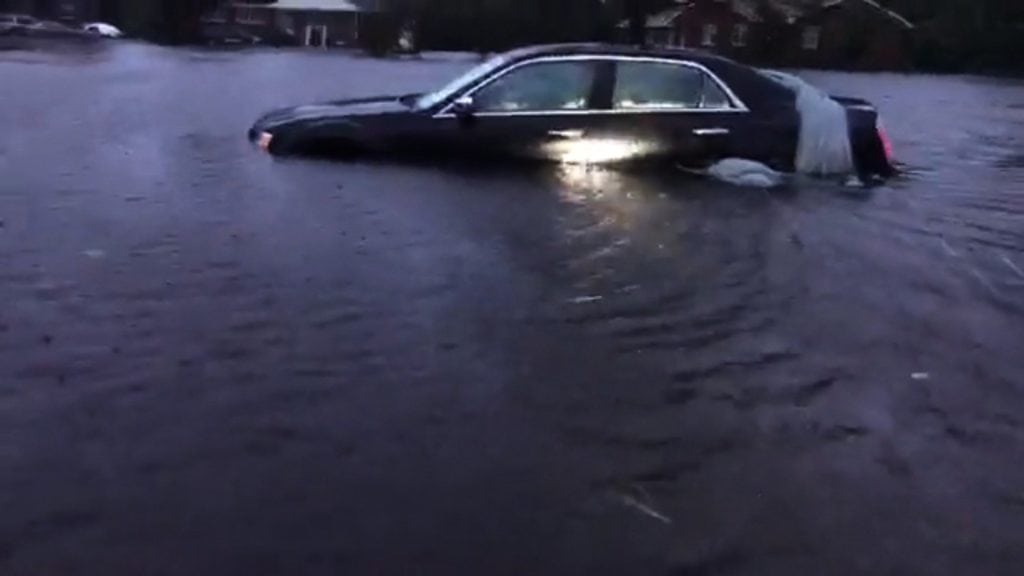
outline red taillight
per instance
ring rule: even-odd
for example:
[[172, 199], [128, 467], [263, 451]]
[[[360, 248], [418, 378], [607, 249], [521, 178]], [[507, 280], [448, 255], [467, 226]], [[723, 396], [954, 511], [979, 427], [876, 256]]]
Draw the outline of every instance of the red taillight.
[[876, 121], [876, 129], [879, 140], [882, 144], [886, 160], [892, 165], [894, 158], [893, 147], [891, 142], [880, 119]]

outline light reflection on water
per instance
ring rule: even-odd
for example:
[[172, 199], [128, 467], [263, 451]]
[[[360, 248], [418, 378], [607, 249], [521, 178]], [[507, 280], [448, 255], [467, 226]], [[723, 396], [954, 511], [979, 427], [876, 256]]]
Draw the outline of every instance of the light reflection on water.
[[596, 165], [624, 162], [650, 152], [650, 146], [639, 141], [608, 138], [586, 138], [574, 139], [570, 139], [553, 142], [545, 146], [545, 157], [555, 159], [558, 163], [571, 164]]

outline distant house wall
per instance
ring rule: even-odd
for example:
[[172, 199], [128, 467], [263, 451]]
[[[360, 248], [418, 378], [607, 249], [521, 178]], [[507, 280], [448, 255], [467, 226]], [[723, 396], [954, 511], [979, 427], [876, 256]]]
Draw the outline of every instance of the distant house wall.
[[50, 8], [50, 15], [56, 19], [78, 21], [94, 20], [98, 16], [99, 8], [99, 2], [96, 0], [52, 0], [48, 3]]
[[677, 21], [678, 35], [688, 48], [708, 50], [751, 64], [791, 67], [876, 69], [901, 69], [910, 66], [912, 57], [911, 30], [905, 22], [870, 2], [846, 0], [805, 9], [803, 13], [784, 12], [771, 1], [739, 0], [691, 0]]
[[244, 24], [267, 25], [273, 21], [274, 11], [269, 8], [261, 6], [240, 5], [238, 6], [233, 5], [218, 11], [225, 16], [227, 21], [234, 23]]
[[655, 46], [671, 46], [678, 45], [677, 32], [673, 27], [648, 27], [646, 31], [646, 43]]
[[[316, 47], [356, 46], [362, 39], [362, 33], [365, 28], [374, 24], [375, 20], [384, 17], [378, 12], [310, 10], [289, 10], [241, 2], [223, 4], [208, 15], [205, 20], [257, 27], [273, 26], [294, 35], [299, 44]], [[384, 3], [373, 3], [374, 7]]]
[[711, 51], [741, 60], [749, 60], [759, 54], [759, 50], [764, 34], [764, 27], [761, 18], [743, 14], [736, 11], [731, 0], [693, 0], [685, 9], [678, 21], [681, 39], [686, 47]]
[[831, 68], [841, 67], [867, 70], [902, 69], [911, 66], [912, 44], [911, 30], [904, 24], [867, 3], [856, 0], [848, 0], [842, 3], [808, 13], [789, 26], [789, 32], [783, 35], [784, 46], [781, 52], [781, 60], [788, 65], [798, 67]]
[[[352, 45], [359, 41], [359, 29], [360, 19], [367, 16], [356, 12], [320, 12], [280, 11], [276, 16], [276, 24], [281, 28], [293, 31], [301, 44], [318, 47], [322, 46], [326, 47]], [[321, 42], [317, 36], [322, 33], [327, 34]]]
[[[645, 44], [649, 46], [658, 46], [663, 47], [682, 46], [679, 35], [680, 33], [677, 26], [673, 25], [671, 26], [647, 26], [645, 30]], [[630, 43], [630, 31], [624, 27], [620, 27], [615, 30], [614, 37], [615, 41], [622, 43]]]
[[[663, 11], [648, 15], [645, 24], [645, 44], [653, 46], [681, 46], [679, 19], [683, 9], [677, 6]], [[631, 43], [631, 23], [628, 19], [617, 24], [613, 37], [620, 43]]]

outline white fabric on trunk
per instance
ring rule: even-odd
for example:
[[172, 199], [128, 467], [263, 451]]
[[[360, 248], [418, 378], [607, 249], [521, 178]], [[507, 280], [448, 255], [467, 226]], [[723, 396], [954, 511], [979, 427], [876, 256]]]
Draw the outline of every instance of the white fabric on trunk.
[[798, 145], [795, 160], [796, 172], [817, 176], [851, 173], [854, 169], [853, 154], [850, 140], [848, 116], [843, 106], [829, 97], [826, 93], [795, 76], [777, 71], [763, 71], [769, 76], [794, 91], [797, 97], [796, 107], [801, 119]]

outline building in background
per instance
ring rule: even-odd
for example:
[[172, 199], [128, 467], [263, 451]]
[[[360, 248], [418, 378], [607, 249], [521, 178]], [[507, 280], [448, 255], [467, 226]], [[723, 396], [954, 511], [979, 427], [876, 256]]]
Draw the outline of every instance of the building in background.
[[678, 21], [681, 39], [686, 46], [715, 52], [744, 61], [757, 61], [764, 53], [764, 45], [771, 36], [771, 17], [774, 13], [770, 10], [768, 4], [754, 0], [693, 0], [682, 4], [684, 10]]
[[207, 23], [223, 23], [251, 29], [255, 33], [272, 28], [291, 36], [299, 45], [320, 48], [361, 45], [366, 30], [376, 29], [380, 20], [386, 16], [385, 2], [381, 0], [279, 0], [272, 2], [236, 1], [223, 3], [206, 17]]
[[[666, 47], [681, 46], [685, 44], [682, 34], [682, 27], [679, 21], [684, 9], [682, 5], [678, 5], [647, 16], [645, 23], [645, 43], [649, 45]], [[628, 42], [630, 31], [630, 22], [626, 20], [619, 23], [616, 28], [616, 39], [621, 42]]]
[[874, 0], [827, 0], [815, 5], [807, 5], [787, 23], [788, 33], [782, 36], [782, 44], [778, 49], [778, 59], [788, 66], [818, 68], [848, 68], [866, 70], [905, 69], [913, 65], [913, 33], [915, 26], [904, 17], [883, 7]]
[[[752, 64], [795, 67], [874, 69], [902, 69], [911, 66], [913, 47], [913, 25], [903, 17], [871, 0], [679, 0], [676, 7], [651, 16], [647, 21], [647, 43], [654, 45], [679, 46], [710, 51]], [[629, 26], [626, 22], [618, 24], [621, 32]]]

